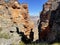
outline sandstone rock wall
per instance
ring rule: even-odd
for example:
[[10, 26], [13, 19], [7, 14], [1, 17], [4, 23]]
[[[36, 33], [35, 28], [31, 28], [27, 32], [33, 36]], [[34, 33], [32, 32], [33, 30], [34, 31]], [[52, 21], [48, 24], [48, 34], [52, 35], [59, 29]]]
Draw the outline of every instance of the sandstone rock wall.
[[[25, 36], [27, 36], [27, 38], [31, 39], [29, 37], [31, 30], [33, 30], [33, 27], [34, 27], [34, 23], [31, 21], [29, 17], [29, 13], [28, 13], [28, 5], [27, 4], [20, 4], [17, 2], [17, 0], [0, 0], [1, 3], [0, 3], [0, 27], [1, 29], [0, 29], [0, 32], [1, 34], [0, 34], [0, 39], [2, 39], [1, 41], [5, 40], [4, 41], [8, 41], [8, 43], [6, 44], [5, 45], [10, 45], [10, 44], [15, 43], [16, 45], [18, 45], [18, 43], [21, 41], [21, 38], [18, 33], [17, 30], [19, 31], [19, 33], [21, 32], [23, 32]], [[4, 35], [6, 33], [6, 34], [8, 37], [4, 37]], [[3, 44], [4, 45], [5, 42], [2, 42]], [[8, 40], [6, 39], [5, 38], [8, 38]], [[3, 34], [3, 37], [2, 37], [2, 34]], [[0, 44], [2, 45], [0, 41]], [[15, 28], [17, 27], [18, 29]], [[7, 35], [8, 33], [9, 35]], [[4, 38], [4, 39], [3, 39]]]

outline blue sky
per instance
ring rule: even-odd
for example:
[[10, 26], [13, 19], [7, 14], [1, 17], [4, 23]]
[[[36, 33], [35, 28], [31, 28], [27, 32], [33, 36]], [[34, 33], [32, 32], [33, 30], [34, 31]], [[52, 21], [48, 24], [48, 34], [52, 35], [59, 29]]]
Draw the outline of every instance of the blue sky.
[[46, 1], [47, 3], [47, 0], [19, 0], [20, 3], [27, 3], [28, 4], [29, 14], [32, 16], [39, 16], [39, 14], [41, 11], [43, 7], [43, 5]]

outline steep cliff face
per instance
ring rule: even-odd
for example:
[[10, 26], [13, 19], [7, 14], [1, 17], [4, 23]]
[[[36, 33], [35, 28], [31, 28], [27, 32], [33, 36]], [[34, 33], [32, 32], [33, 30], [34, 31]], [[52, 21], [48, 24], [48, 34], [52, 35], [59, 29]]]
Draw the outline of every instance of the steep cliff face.
[[[34, 23], [29, 19], [28, 6], [27, 4], [19, 4], [17, 0], [0, 0], [1, 4], [0, 2], [0, 29], [1, 27], [0, 31], [1, 35], [0, 33], [0, 39], [3, 39], [1, 40], [2, 42], [0, 42], [1, 45], [2, 45], [3, 42], [3, 44], [4, 45], [9, 45], [15, 43], [17, 45], [18, 45], [19, 41], [20, 43], [21, 37], [19, 35], [20, 32], [24, 33], [24, 34], [28, 39], [31, 31], [32, 29], [33, 31]], [[7, 36], [7, 37], [4, 36], [8, 35]], [[7, 35], [4, 35], [5, 34]], [[2, 37], [2, 35], [3, 35], [3, 36]], [[7, 38], [9, 39], [6, 39]], [[4, 40], [5, 41], [3, 41], [3, 40]], [[7, 44], [7, 42], [8, 42], [8, 43]]]
[[[52, 23], [53, 25], [52, 25], [52, 31], [55, 31], [55, 34], [56, 34], [56, 39], [57, 41], [60, 41], [60, 13], [59, 12], [60, 12], [60, 1], [58, 0], [55, 1], [55, 3], [54, 2], [52, 3], [52, 8], [54, 4], [56, 6], [55, 8], [57, 9], [52, 10], [51, 15], [52, 18], [50, 18], [52, 20]], [[57, 3], [55, 4], [55, 3]], [[50, 23], [51, 24], [51, 23]]]
[[[59, 12], [60, 12], [60, 1], [59, 0], [48, 0], [49, 1], [44, 4], [43, 9], [40, 15], [40, 22], [38, 28], [40, 30], [40, 37], [39, 38], [44, 40], [44, 36], [46, 40], [51, 42], [54, 41], [56, 39], [56, 40], [59, 40], [60, 36], [59, 36], [60, 34], [59, 34], [60, 33], [60, 26], [59, 26], [60, 25], [60, 15], [59, 15], [60, 13]], [[46, 35], [46, 37], [45, 36]], [[46, 38], [47, 38], [47, 39]]]

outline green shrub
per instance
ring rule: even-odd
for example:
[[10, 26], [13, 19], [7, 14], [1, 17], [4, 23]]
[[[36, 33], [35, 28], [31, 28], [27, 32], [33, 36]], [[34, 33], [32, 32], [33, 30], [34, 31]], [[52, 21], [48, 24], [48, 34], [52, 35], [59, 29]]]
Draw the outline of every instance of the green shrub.
[[54, 43], [51, 45], [60, 45], [60, 43]]
[[[22, 42], [23, 41], [19, 42], [19, 44], [18, 45], [26, 45]], [[15, 43], [10, 44], [13, 45], [17, 45]]]
[[30, 44], [26, 44], [29, 45], [49, 45], [46, 43], [32, 43]]
[[10, 39], [10, 37], [8, 33], [0, 33], [0, 38]]
[[2, 27], [0, 27], [0, 33], [2, 31]]
[[19, 45], [25, 45], [25, 43], [21, 41], [20, 43], [19, 41]]
[[15, 45], [13, 42], [11, 45]]

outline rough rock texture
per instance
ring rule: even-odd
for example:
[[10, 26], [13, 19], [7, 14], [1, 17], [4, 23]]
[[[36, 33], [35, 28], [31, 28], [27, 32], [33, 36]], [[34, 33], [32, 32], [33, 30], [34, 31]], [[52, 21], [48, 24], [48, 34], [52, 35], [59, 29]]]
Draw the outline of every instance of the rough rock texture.
[[34, 23], [29, 19], [28, 6], [27, 4], [20, 4], [16, 1], [18, 0], [0, 0], [1, 4], [0, 2], [0, 45], [11, 45], [16, 44], [14, 45], [19, 45], [20, 40], [21, 42], [21, 38], [20, 34], [19, 36], [20, 32], [24, 33], [25, 36], [27, 36], [27, 38], [31, 38], [29, 36], [32, 29], [33, 31]]
[[[60, 1], [58, 0], [47, 0], [49, 1], [45, 3], [43, 7], [43, 9], [40, 15], [40, 22], [38, 27], [39, 31], [40, 38], [39, 36], [39, 38], [45, 41], [46, 41], [51, 42], [55, 40], [60, 41], [59, 37], [60, 38], [59, 34], [60, 36], [60, 12], [59, 14], [60, 10]], [[46, 39], [47, 40], [45, 40], [45, 39]]]

